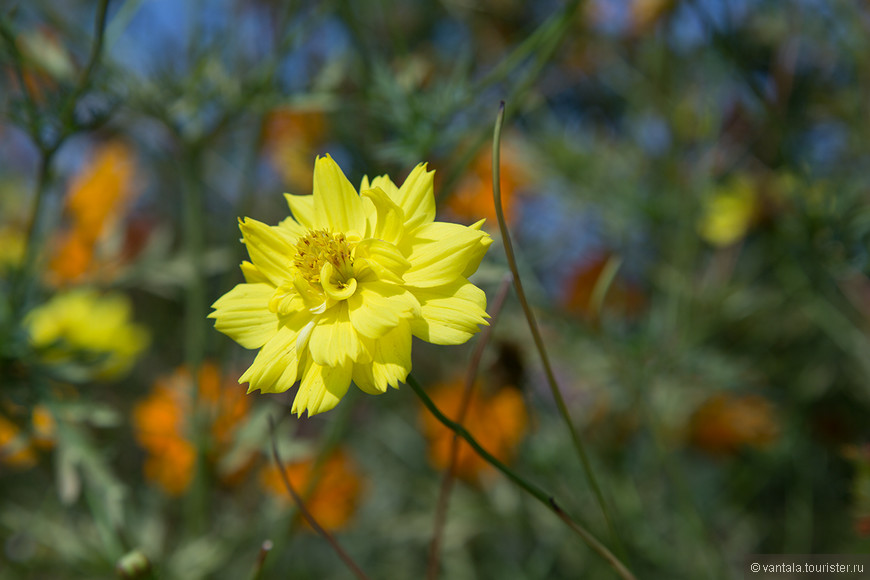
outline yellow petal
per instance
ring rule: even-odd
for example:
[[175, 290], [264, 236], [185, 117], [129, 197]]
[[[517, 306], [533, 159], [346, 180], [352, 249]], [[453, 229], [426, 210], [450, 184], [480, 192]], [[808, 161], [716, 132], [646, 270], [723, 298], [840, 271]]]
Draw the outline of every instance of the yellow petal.
[[310, 229], [315, 229], [314, 220], [314, 199], [313, 195], [296, 195], [285, 193], [284, 196], [287, 201], [294, 218], [303, 228]]
[[351, 361], [360, 361], [369, 358], [357, 333], [352, 325], [348, 313], [348, 304], [343, 301], [326, 311], [319, 319], [311, 334], [308, 344], [308, 349], [314, 362], [320, 365], [335, 366]]
[[359, 266], [365, 265], [372, 269], [378, 279], [399, 284], [403, 283], [403, 275], [411, 266], [410, 262], [406, 259], [395, 245], [381, 240], [369, 238], [361, 241], [353, 250], [353, 255], [355, 262], [355, 272], [357, 269], [355, 260], [361, 260]]
[[297, 251], [282, 229], [269, 226], [252, 218], [246, 218], [240, 221], [240, 226], [243, 236], [243, 240], [253, 263], [261, 273], [267, 277], [276, 287], [291, 278], [290, 262]]
[[251, 366], [239, 379], [239, 383], [249, 382], [249, 393], [258, 389], [264, 393], [278, 393], [290, 389], [297, 379], [298, 361], [296, 349], [296, 338], [297, 332], [287, 327], [281, 327], [273, 338], [266, 343], [256, 357]]
[[240, 266], [241, 270], [246, 281], [251, 284], [258, 283], [269, 283], [269, 279], [258, 270], [251, 262], [243, 261]]
[[463, 278], [451, 284], [426, 289], [410, 288], [421, 304], [422, 317], [411, 320], [411, 329], [414, 335], [431, 343], [444, 345], [464, 343], [479, 330], [478, 325], [487, 325], [486, 298], [484, 292]]
[[361, 232], [365, 230], [365, 214], [361, 199], [340, 168], [328, 154], [327, 156], [316, 159], [314, 173], [314, 225], [319, 228], [329, 228], [333, 231], [348, 233], [352, 231]]
[[350, 384], [353, 365], [349, 363], [337, 366], [323, 366], [316, 363], [306, 356], [305, 367], [299, 389], [293, 403], [291, 411], [300, 416], [307, 409], [309, 417], [334, 408], [346, 392]]
[[412, 337], [408, 322], [403, 320], [397, 327], [379, 339], [374, 341], [374, 348], [372, 352], [372, 371], [374, 386], [381, 392], [385, 392], [388, 385], [397, 388], [400, 382], [404, 381], [411, 370], [411, 347]]
[[[410, 229], [420, 225], [433, 222], [435, 215], [434, 184], [434, 171], [426, 171], [426, 163], [421, 163], [411, 172], [397, 192], [395, 199], [404, 212], [406, 228]], [[378, 185], [373, 182], [373, 186]]]
[[493, 240], [487, 233], [457, 224], [438, 222], [434, 222], [416, 229], [411, 236], [407, 236], [401, 245], [409, 250], [408, 259], [411, 263], [411, 267], [404, 275], [405, 283], [412, 286], [429, 287], [451, 283], [458, 278], [475, 271]]
[[386, 391], [386, 387], [382, 390], [378, 389], [375, 384], [371, 362], [366, 363], [354, 363], [352, 373], [352, 380], [363, 392], [374, 395], [381, 394]]
[[378, 188], [384, 191], [392, 199], [398, 203], [399, 197], [399, 189], [388, 175], [382, 175], [374, 178], [371, 183], [370, 188]]
[[388, 242], [395, 243], [402, 238], [404, 231], [404, 211], [380, 188], [372, 188], [361, 191], [361, 197], [373, 205], [375, 211], [368, 218], [368, 224], [365, 237], [374, 238]]
[[397, 326], [402, 319], [416, 316], [420, 309], [419, 303], [409, 291], [397, 285], [378, 281], [360, 283], [356, 293], [346, 301], [349, 308], [349, 318], [355, 330], [368, 338], [379, 338]]
[[292, 217], [288, 217], [278, 223], [277, 227], [281, 229], [286, 235], [290, 243], [295, 244], [299, 238], [305, 236], [309, 229], [301, 225]]
[[215, 319], [215, 328], [237, 342], [245, 348], [254, 349], [261, 347], [278, 332], [278, 317], [269, 310], [269, 303], [275, 291], [273, 285], [262, 283], [255, 284], [239, 284], [216, 301], [212, 306], [215, 310], [207, 316]]

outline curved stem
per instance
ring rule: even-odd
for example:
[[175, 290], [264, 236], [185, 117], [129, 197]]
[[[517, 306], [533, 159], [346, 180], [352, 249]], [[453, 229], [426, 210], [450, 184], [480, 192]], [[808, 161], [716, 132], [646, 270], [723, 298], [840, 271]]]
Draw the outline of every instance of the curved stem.
[[465, 440], [482, 458], [502, 472], [510, 480], [524, 491], [536, 499], [554, 513], [585, 541], [590, 548], [610, 564], [623, 580], [636, 580], [635, 576], [628, 570], [624, 564], [586, 529], [567, 515], [550, 495], [512, 470], [484, 449], [462, 425], [449, 419], [441, 412], [412, 375], [408, 375], [406, 382], [436, 419]]
[[[433, 580], [437, 577], [439, 566], [439, 557], [441, 542], [446, 521], [446, 515], [454, 480], [460, 441], [459, 435], [454, 433], [449, 453], [448, 466], [444, 473], [440, 487], [432, 539], [430, 545], [427, 578]], [[507, 274], [504, 278], [491, 308], [491, 315], [490, 324], [483, 331], [476, 345], [470, 361], [466, 377], [462, 399], [456, 421], [461, 426], [464, 422], [470, 402], [472, 391], [484, 350], [490, 339], [495, 323], [507, 296], [511, 283], [511, 275]]]
[[334, 536], [321, 526], [306, 507], [302, 499], [292, 485], [286, 473], [283, 462], [277, 449], [274, 418], [270, 416], [269, 420], [271, 449], [272, 455], [285, 487], [302, 515], [312, 528], [326, 540], [349, 569], [361, 580], [369, 580], [366, 575], [337, 541]]
[[500, 185], [500, 139], [505, 113], [505, 103], [501, 102], [495, 125], [493, 137], [493, 189], [495, 210], [501, 233], [504, 247], [517, 295], [524, 312], [544, 369], [550, 389], [560, 415], [569, 430], [573, 444], [581, 461], [588, 480], [607, 523], [612, 537], [617, 546], [621, 549], [622, 545], [617, 534], [601, 490], [596, 478], [581, 438], [572, 421], [554, 373], [535, 318], [525, 294], [518, 270], [509, 230], [503, 213]]

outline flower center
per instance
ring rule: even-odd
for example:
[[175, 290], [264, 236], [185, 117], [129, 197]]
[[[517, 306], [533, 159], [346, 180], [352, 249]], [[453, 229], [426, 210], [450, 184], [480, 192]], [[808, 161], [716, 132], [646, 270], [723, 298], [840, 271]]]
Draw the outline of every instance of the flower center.
[[325, 230], [309, 230], [307, 234], [299, 239], [296, 245], [296, 254], [294, 258], [294, 265], [303, 278], [316, 288], [319, 284], [329, 296], [338, 300], [346, 298], [353, 294], [356, 288], [350, 244], [343, 233], [331, 233]]

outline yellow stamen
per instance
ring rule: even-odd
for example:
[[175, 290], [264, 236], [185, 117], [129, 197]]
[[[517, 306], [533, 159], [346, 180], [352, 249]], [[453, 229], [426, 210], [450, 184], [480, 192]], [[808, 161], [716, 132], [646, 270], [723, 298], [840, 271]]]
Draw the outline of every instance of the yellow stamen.
[[322, 285], [327, 294], [346, 297], [353, 294], [357, 284], [354, 279], [353, 262], [351, 255], [351, 246], [343, 233], [332, 234], [326, 230], [310, 230], [307, 234], [299, 239], [296, 245], [296, 254], [294, 258], [294, 264], [301, 276], [313, 286]]

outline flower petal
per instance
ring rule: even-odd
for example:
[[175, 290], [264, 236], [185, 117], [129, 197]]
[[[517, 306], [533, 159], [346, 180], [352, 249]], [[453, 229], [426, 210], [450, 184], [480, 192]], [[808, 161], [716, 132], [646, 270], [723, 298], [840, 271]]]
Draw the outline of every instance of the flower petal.
[[372, 188], [360, 191], [364, 201], [371, 203], [374, 208], [373, 214], [367, 217], [368, 225], [365, 238], [374, 238], [388, 242], [395, 243], [402, 238], [404, 231], [404, 211], [380, 188]]
[[314, 176], [314, 225], [319, 228], [326, 228], [346, 234], [353, 231], [363, 232], [365, 228], [365, 213], [361, 199], [340, 168], [330, 156], [326, 155], [317, 159], [315, 163]]
[[293, 403], [291, 411], [299, 416], [307, 409], [309, 417], [334, 408], [346, 392], [350, 384], [353, 365], [349, 363], [337, 366], [321, 366], [306, 356], [305, 366], [299, 389]]
[[406, 236], [402, 243], [401, 249], [408, 250], [407, 258], [411, 263], [411, 267], [404, 275], [404, 282], [409, 286], [429, 287], [452, 283], [458, 278], [475, 272], [493, 239], [486, 232], [456, 224], [441, 222], [434, 222], [416, 229], [411, 236]]
[[283, 392], [291, 388], [297, 379], [298, 361], [296, 349], [296, 340], [297, 332], [287, 327], [281, 327], [273, 338], [266, 343], [256, 357], [251, 366], [239, 379], [239, 383], [249, 382], [248, 393], [258, 389], [264, 393], [276, 393]]
[[251, 262], [243, 261], [240, 266], [241, 269], [246, 282], [251, 284], [258, 283], [269, 283], [269, 279], [258, 270]]
[[281, 229], [286, 235], [289, 242], [295, 244], [299, 238], [305, 236], [309, 230], [301, 225], [292, 217], [288, 217], [278, 223], [277, 227]]
[[284, 282], [291, 279], [290, 263], [297, 250], [282, 230], [250, 218], [246, 218], [240, 221], [240, 226], [243, 236], [243, 240], [253, 263], [261, 273], [267, 277], [275, 286], [279, 286]]
[[278, 317], [269, 310], [269, 302], [276, 289], [272, 285], [263, 283], [237, 285], [211, 305], [216, 310], [207, 316], [215, 319], [215, 328], [237, 342], [245, 348], [254, 349], [261, 347], [278, 332]]
[[290, 209], [295, 219], [303, 228], [310, 229], [315, 229], [314, 220], [314, 195], [297, 195], [286, 193], [284, 195]]
[[411, 321], [411, 329], [414, 335], [431, 343], [444, 345], [464, 343], [479, 330], [478, 325], [487, 325], [486, 297], [483, 291], [463, 278], [451, 284], [429, 288], [410, 288], [421, 304], [422, 316]]
[[368, 357], [361, 340], [351, 323], [348, 313], [348, 306], [345, 300], [326, 311], [319, 319], [311, 334], [308, 344], [308, 348], [313, 361], [319, 365], [332, 366], [342, 365], [349, 361], [354, 362], [361, 362]]
[[404, 288], [396, 285], [378, 281], [360, 283], [356, 293], [351, 297], [347, 299], [350, 320], [357, 332], [369, 338], [379, 338], [397, 326], [402, 319], [415, 316], [420, 312], [419, 304], [412, 294]]
[[[421, 163], [415, 167], [398, 190], [395, 200], [404, 211], [405, 223], [408, 229], [424, 224], [430, 223], [434, 220], [435, 214], [434, 185], [434, 171], [426, 171], [426, 163]], [[373, 187], [379, 184], [372, 183]]]
[[354, 261], [361, 260], [360, 267], [364, 264], [371, 268], [378, 279], [399, 284], [403, 283], [403, 275], [411, 266], [410, 262], [406, 259], [395, 245], [378, 239], [369, 238], [361, 241], [353, 250]]
[[412, 336], [408, 322], [403, 319], [398, 326], [378, 340], [373, 340], [374, 348], [372, 352], [372, 372], [374, 386], [381, 392], [386, 391], [388, 385], [398, 389], [399, 383], [404, 381], [411, 370], [411, 350]]

